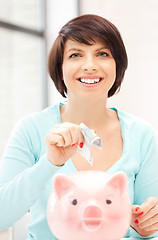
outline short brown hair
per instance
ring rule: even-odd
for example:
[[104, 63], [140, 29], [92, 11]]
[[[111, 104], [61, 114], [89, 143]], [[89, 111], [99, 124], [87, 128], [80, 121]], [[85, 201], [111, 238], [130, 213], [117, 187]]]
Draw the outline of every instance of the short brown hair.
[[48, 68], [50, 76], [54, 83], [57, 89], [63, 97], [66, 97], [67, 90], [63, 80], [62, 68], [64, 51], [65, 43], [68, 39], [77, 41], [88, 45], [92, 45], [95, 41], [96, 38], [106, 43], [111, 52], [114, 59], [116, 63], [116, 78], [114, 83], [108, 93], [108, 98], [115, 94], [115, 92], [119, 90], [124, 76], [125, 71], [127, 68], [128, 61], [125, 47], [123, 41], [119, 32], [117, 28], [110, 22], [106, 19], [96, 15], [90, 14], [85, 14], [87, 15], [82, 15], [78, 17], [71, 20], [61, 28], [60, 32], [53, 45], [49, 55], [48, 64]]

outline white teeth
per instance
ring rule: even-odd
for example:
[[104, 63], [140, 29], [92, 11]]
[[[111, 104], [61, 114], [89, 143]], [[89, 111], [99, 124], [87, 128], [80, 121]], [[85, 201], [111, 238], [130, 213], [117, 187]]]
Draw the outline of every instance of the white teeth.
[[100, 78], [94, 79], [88, 79], [80, 78], [80, 81], [86, 83], [90, 84], [99, 82], [100, 80]]
[[101, 80], [99, 79], [95, 79], [95, 82], [99, 82]]

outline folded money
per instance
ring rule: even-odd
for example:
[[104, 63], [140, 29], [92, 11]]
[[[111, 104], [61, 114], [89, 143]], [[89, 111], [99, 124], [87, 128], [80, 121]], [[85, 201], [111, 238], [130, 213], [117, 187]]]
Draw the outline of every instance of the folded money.
[[83, 148], [78, 147], [77, 150], [85, 159], [87, 159], [91, 166], [93, 163], [93, 159], [92, 155], [91, 146], [93, 145], [100, 149], [102, 149], [102, 139], [94, 133], [94, 131], [90, 129], [83, 123], [81, 123], [80, 126], [81, 131], [84, 137], [84, 141]]

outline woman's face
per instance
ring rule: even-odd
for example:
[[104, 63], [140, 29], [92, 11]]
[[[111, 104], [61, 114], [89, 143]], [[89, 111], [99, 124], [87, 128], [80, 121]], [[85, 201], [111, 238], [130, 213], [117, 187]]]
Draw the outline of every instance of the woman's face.
[[83, 98], [88, 97], [88, 99], [91, 97], [96, 99], [98, 97], [105, 96], [107, 97], [109, 89], [111, 88], [115, 81], [116, 75], [116, 64], [111, 52], [103, 42], [99, 41], [95, 41], [93, 45], [88, 45], [77, 42], [78, 41], [67, 40], [65, 44], [64, 54], [63, 61], [62, 69], [63, 73], [63, 80], [67, 88], [67, 93], [68, 97], [81, 97]]

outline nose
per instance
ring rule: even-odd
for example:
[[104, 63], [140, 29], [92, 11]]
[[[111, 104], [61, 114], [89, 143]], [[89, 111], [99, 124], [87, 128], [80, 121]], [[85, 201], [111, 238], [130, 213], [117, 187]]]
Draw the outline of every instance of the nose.
[[97, 63], [96, 65], [95, 61], [92, 56], [90, 56], [86, 58], [84, 64], [83, 62], [82, 69], [86, 72], [93, 72], [97, 71]]
[[100, 209], [96, 206], [88, 206], [84, 211], [84, 218], [101, 218], [102, 217], [102, 213]]
[[94, 230], [100, 226], [102, 222], [102, 216], [103, 218], [101, 210], [99, 209], [100, 208], [94, 205], [92, 205], [87, 207], [86, 207], [83, 214], [83, 226], [89, 231]]

